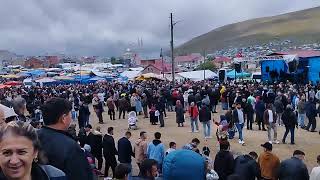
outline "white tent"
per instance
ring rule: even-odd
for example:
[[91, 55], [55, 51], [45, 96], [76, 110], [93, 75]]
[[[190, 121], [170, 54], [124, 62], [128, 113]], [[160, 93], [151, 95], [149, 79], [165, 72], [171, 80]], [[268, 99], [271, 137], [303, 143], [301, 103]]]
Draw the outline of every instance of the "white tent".
[[97, 71], [93, 71], [91, 72], [97, 76], [102, 77], [109, 77], [112, 75], [110, 73], [106, 73]]
[[56, 80], [52, 78], [45, 77], [40, 79], [35, 80], [36, 82], [41, 83], [49, 83], [57, 81]]
[[199, 70], [197, 71], [193, 71], [177, 73], [179, 75], [184, 78], [189, 79], [193, 81], [199, 81], [204, 80], [204, 76], [206, 80], [207, 79], [212, 79], [216, 77], [218, 77], [218, 75], [210, 70]]
[[121, 73], [120, 76], [125, 77], [126, 77], [130, 80], [134, 79], [140, 75], [141, 75], [141, 71], [125, 71]]

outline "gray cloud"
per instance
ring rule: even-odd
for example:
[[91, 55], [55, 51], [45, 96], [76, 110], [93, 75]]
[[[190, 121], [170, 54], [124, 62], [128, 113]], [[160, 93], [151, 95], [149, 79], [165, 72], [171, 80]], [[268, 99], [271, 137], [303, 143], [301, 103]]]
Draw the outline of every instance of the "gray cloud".
[[1, 0], [0, 13], [0, 49], [5, 49], [22, 54], [31, 55], [49, 53], [62, 53], [74, 55], [101, 55], [105, 56], [118, 55], [127, 48], [135, 48], [139, 37], [143, 39], [144, 49], [145, 54], [158, 54], [160, 48], [168, 48], [170, 39], [169, 17], [169, 13], [173, 12], [176, 21], [180, 21], [175, 28], [175, 45], [180, 44], [196, 36], [200, 35], [220, 26], [253, 18], [268, 16], [319, 6], [320, 2], [317, 0], [258, 0], [227, 0], [223, 1], [219, 0], [173, 0], [152, 1], [148, 0], [115, 0], [117, 1], [103, 0], [90, 1], [86, 0], [30, 0], [26, 1], [16, 0]]

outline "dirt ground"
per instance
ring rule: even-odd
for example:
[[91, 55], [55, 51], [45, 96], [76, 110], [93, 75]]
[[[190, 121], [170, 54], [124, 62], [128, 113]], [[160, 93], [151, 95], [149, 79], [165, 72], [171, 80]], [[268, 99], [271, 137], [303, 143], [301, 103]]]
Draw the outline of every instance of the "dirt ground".
[[[218, 149], [217, 141], [215, 137], [216, 127], [211, 124], [211, 133], [213, 138], [206, 141], [203, 135], [202, 124], [199, 123], [200, 133], [190, 133], [190, 123], [188, 117], [183, 127], [177, 127], [174, 112], [167, 112], [168, 117], [165, 120], [165, 127], [161, 128], [157, 125], [151, 125], [148, 119], [144, 119], [142, 115], [138, 116], [138, 130], [131, 131], [132, 135], [131, 140], [132, 146], [139, 137], [140, 131], [146, 131], [148, 136], [148, 141], [152, 141], [154, 132], [160, 132], [162, 135], [161, 140], [168, 149], [169, 142], [173, 141], [177, 143], [177, 148], [181, 148], [185, 144], [191, 141], [195, 137], [199, 138], [201, 142], [199, 149], [202, 150], [202, 147], [206, 144], [208, 145], [211, 151], [211, 157], [214, 159]], [[301, 129], [295, 129], [295, 145], [285, 144], [281, 144], [273, 145], [273, 152], [282, 160], [286, 159], [292, 156], [293, 151], [297, 149], [304, 151], [306, 153], [305, 162], [307, 164], [309, 171], [316, 165], [316, 158], [320, 153], [320, 136], [318, 132], [311, 133]], [[244, 154], [253, 151], [257, 152], [259, 155], [263, 150], [261, 144], [267, 141], [267, 131], [258, 131], [258, 127], [255, 123], [253, 126], [254, 131], [248, 131], [245, 127], [243, 133], [246, 146], [241, 146], [238, 142], [238, 134], [236, 134], [234, 139], [230, 140], [231, 146], [231, 151], [235, 154]], [[114, 127], [114, 137], [117, 145], [117, 140], [123, 137], [128, 127], [127, 119], [118, 119], [118, 112], [116, 112], [116, 121], [111, 121], [106, 111], [103, 114], [105, 124], [99, 124], [95, 112], [91, 109], [90, 123], [95, 128], [100, 125], [103, 134], [107, 133], [107, 128], [111, 126]], [[285, 127], [278, 127], [278, 140], [281, 142], [284, 132]], [[137, 174], [138, 172], [134, 157], [133, 160], [133, 174]], [[223, 113], [220, 109], [217, 114], [213, 114], [215, 119], [219, 121], [219, 115]], [[290, 134], [289, 134], [286, 142], [290, 142]], [[319, 122], [316, 130], [319, 130]]]

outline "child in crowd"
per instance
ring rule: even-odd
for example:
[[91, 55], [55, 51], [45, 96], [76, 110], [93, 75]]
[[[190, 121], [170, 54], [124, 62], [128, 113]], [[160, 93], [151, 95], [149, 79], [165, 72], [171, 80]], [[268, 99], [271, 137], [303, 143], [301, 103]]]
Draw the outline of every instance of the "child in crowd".
[[202, 150], [202, 155], [205, 159], [207, 164], [207, 168], [209, 169], [213, 169], [214, 166], [213, 165], [214, 162], [210, 156], [210, 150], [208, 146], [204, 146]]
[[43, 121], [42, 115], [42, 111], [40, 110], [40, 106], [37, 106], [37, 109], [35, 111], [35, 117], [36, 121], [40, 122]]
[[156, 115], [156, 107], [153, 105], [152, 105], [149, 113], [150, 117], [150, 122], [152, 125], [156, 125], [158, 121], [158, 117]]
[[93, 174], [93, 178], [94, 180], [98, 180], [98, 171], [95, 164], [95, 159], [93, 155], [91, 153], [91, 149], [90, 145], [84, 144], [79, 145], [81, 146], [81, 148], [84, 152], [85, 157], [87, 160], [89, 165], [92, 170]]
[[318, 155], [317, 158], [317, 162], [318, 166], [313, 168], [310, 175], [310, 180], [319, 180], [320, 178], [320, 155]]
[[174, 142], [170, 142], [169, 144], [169, 148], [166, 152], [165, 155], [167, 155], [171, 152], [175, 151], [176, 149], [176, 143]]
[[221, 115], [220, 118], [220, 122], [215, 122], [215, 123], [217, 126], [216, 136], [219, 143], [220, 142], [224, 140], [227, 140], [228, 138], [228, 128], [229, 124], [226, 119], [224, 115]]
[[128, 115], [128, 130], [136, 130], [137, 128], [137, 118], [136, 113], [135, 111], [131, 111]]

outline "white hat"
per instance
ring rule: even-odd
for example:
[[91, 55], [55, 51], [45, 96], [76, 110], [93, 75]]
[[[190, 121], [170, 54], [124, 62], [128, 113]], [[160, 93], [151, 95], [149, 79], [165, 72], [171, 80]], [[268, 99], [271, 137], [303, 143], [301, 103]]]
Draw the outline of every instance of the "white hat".
[[13, 108], [10, 108], [1, 104], [0, 105], [0, 110], [2, 110], [4, 114], [4, 117], [5, 119], [13, 116], [17, 116], [17, 115], [14, 110]]
[[91, 152], [91, 146], [87, 144], [86, 145], [85, 143], [84, 148], [87, 152]]

